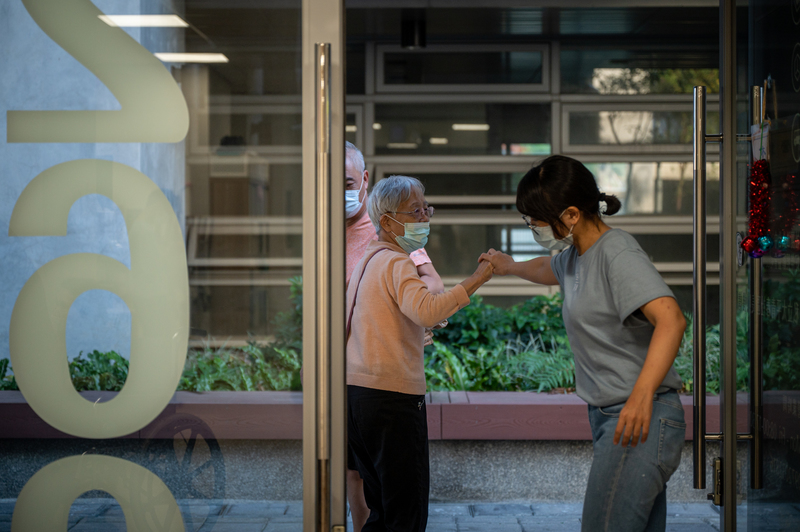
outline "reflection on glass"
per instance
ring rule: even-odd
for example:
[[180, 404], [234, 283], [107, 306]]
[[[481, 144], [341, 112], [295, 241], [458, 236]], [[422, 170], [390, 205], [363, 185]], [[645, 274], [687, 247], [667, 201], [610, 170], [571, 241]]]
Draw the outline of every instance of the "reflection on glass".
[[[623, 203], [619, 215], [630, 214], [691, 215], [693, 202], [693, 179], [691, 162], [638, 162], [632, 163], [618, 162], [616, 163], [586, 163], [587, 168], [593, 173], [602, 192], [615, 195]], [[709, 215], [717, 214], [719, 210], [719, 162], [707, 163], [707, 211]]]
[[199, 334], [192, 339], [192, 345], [200, 345], [203, 338], [213, 343], [228, 338], [233, 344], [244, 345], [249, 340], [267, 341], [275, 331], [276, 323], [292, 306], [289, 299], [290, 278], [300, 275], [302, 266], [301, 164], [271, 164], [267, 158], [254, 156], [222, 166], [228, 159], [216, 157], [210, 162], [202, 160], [190, 165], [192, 186], [189, 190], [190, 216], [187, 222], [187, 255], [190, 271], [192, 325]]
[[[692, 162], [588, 162], [584, 163], [595, 177], [599, 187], [603, 192], [617, 196], [622, 205], [619, 215], [640, 215], [645, 214], [690, 216], [692, 212], [693, 191]], [[435, 198], [436, 206], [441, 212], [468, 209], [515, 210], [516, 192], [517, 186], [525, 172], [479, 173], [454, 171], [453, 173], [414, 173], [426, 186], [426, 196]], [[719, 163], [710, 161], [707, 165], [707, 208], [710, 216], [719, 212]]]
[[[113, 457], [88, 454], [63, 458], [47, 465], [30, 478], [18, 495], [10, 529], [16, 532], [64, 530], [68, 528], [72, 501], [83, 493], [93, 490], [102, 490], [112, 495], [120, 505], [119, 528], [134, 531], [160, 530], [166, 532], [181, 532], [185, 530], [182, 516], [174, 496], [161, 479], [147, 469], [130, 461]], [[118, 528], [112, 524], [108, 528]]]
[[648, 94], [691, 94], [695, 85], [707, 86], [709, 93], [719, 93], [718, 55], [716, 49], [708, 51], [697, 50], [687, 51], [655, 49], [623, 50], [607, 50], [567, 49], [561, 51], [561, 89], [563, 93], [623, 95]]
[[[301, 128], [302, 117], [299, 111], [291, 106], [281, 112], [236, 114], [228, 113], [224, 114], [216, 113], [208, 116], [209, 138], [209, 145], [223, 147], [217, 153], [225, 153], [225, 148], [233, 152], [238, 147], [244, 150], [246, 146], [300, 146], [302, 141]], [[202, 114], [197, 116], [202, 120]]]
[[[686, 263], [691, 265], [693, 259], [692, 234], [633, 234], [635, 238], [653, 263]], [[709, 264], [719, 261], [719, 234], [707, 234], [707, 259]]]
[[[459, 196], [516, 196], [516, 187], [526, 172], [490, 173], [477, 173], [458, 172], [454, 173], [414, 173], [414, 176], [421, 180], [425, 188], [426, 196], [450, 196], [461, 205], [464, 201], [459, 201]], [[437, 209], [447, 206], [436, 204]]]
[[411, 154], [494, 155], [507, 154], [509, 144], [545, 144], [549, 154], [550, 132], [550, 106], [539, 104], [498, 104], [465, 103], [461, 104], [380, 104], [375, 106], [375, 154]]
[[356, 122], [356, 115], [353, 113], [348, 113], [346, 116], [345, 137], [345, 140], [350, 142], [357, 145], [357, 140], [358, 126]]
[[[365, 43], [354, 43], [348, 40], [346, 47], [346, 95], [365, 94], [366, 75], [367, 69], [365, 68], [366, 60]], [[349, 10], [348, 16], [353, 11]]]
[[548, 255], [549, 251], [545, 250], [534, 241], [532, 233], [524, 224], [520, 218], [520, 225], [465, 225], [435, 221], [431, 225], [431, 232], [426, 249], [441, 276], [463, 276], [474, 270], [476, 259], [490, 247], [512, 255], [517, 260], [526, 260], [534, 257]]
[[[635, 111], [614, 110], [610, 111], [569, 111], [569, 145], [640, 145], [689, 144], [692, 140], [692, 111]], [[708, 134], [717, 134], [719, 127], [719, 113], [708, 112], [707, 129]]]
[[384, 54], [384, 83], [388, 85], [424, 85], [501, 84], [542, 84], [542, 51], [504, 51], [434, 52], [423, 50], [419, 52], [388, 52]]
[[[0, 44], [17, 52], [0, 56], [0, 71], [19, 71], [20, 65], [38, 65], [0, 88], [0, 112], [65, 111], [76, 119], [95, 115], [112, 119], [85, 122], [82, 127], [43, 128], [49, 137], [29, 138], [22, 152], [0, 140], [0, 167], [8, 199], [0, 208], [7, 229], [0, 237], [0, 254], [4, 259], [0, 320], [0, 346], [0, 388], [4, 401], [43, 403], [56, 414], [5, 420], [0, 429], [4, 441], [0, 493], [0, 530], [187, 530], [236, 528], [242, 515], [258, 530], [266, 529], [272, 514], [282, 514], [281, 530], [302, 530], [302, 397], [299, 378], [301, 342], [301, 201], [301, 2], [269, 2], [233, 9], [226, 2], [148, 2], [147, 10], [180, 14], [186, 27], [112, 27], [97, 18], [99, 7], [121, 8], [119, 2], [41, 0], [4, 2]], [[9, 363], [12, 309], [19, 303], [22, 336], [59, 347], [33, 350], [53, 359], [42, 362], [25, 349]], [[197, 64], [198, 53], [224, 54], [228, 63]], [[186, 52], [182, 63], [159, 61], [157, 54]], [[90, 59], [105, 65], [93, 76], [81, 63]], [[64, 62], [67, 52], [57, 46], [80, 48], [77, 59]], [[109, 339], [126, 335], [131, 339], [111, 350]], [[35, 294], [19, 296], [28, 279]], [[277, 403], [272, 390], [289, 391]], [[46, 310], [37, 313], [31, 303], [43, 302]], [[136, 15], [136, 6], [125, 5], [125, 14]], [[48, 380], [48, 368], [58, 372], [57, 380]], [[286, 501], [279, 510], [267, 501]], [[119, 320], [120, 306], [130, 316]]]

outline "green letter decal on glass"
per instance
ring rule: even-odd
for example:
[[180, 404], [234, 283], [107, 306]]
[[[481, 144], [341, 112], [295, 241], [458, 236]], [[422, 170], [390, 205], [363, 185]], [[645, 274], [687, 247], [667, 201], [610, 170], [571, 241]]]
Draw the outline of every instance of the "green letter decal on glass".
[[184, 532], [184, 524], [177, 502], [164, 483], [154, 474], [143, 467], [123, 459], [97, 455], [79, 455], [58, 460], [38, 471], [25, 485], [18, 497], [11, 523], [11, 532], [62, 532], [67, 530], [69, 513], [72, 502], [82, 493], [97, 489], [106, 491], [118, 501], [122, 509], [128, 532]]
[[180, 89], [168, 71], [158, 59], [118, 27], [109, 26], [97, 17], [104, 14], [89, 0], [21, 0], [39, 27], [60, 46], [99, 78], [120, 102], [121, 111], [7, 111], [7, 142], [29, 143], [52, 142], [70, 143], [123, 142], [179, 143], [187, 134], [189, 122], [188, 108]]
[[[42, 172], [23, 191], [13, 210], [9, 228], [9, 236], [61, 236], [66, 235], [68, 212], [76, 200], [90, 194], [105, 195], [119, 207], [125, 220], [130, 246], [131, 270], [110, 257], [89, 253], [78, 253], [59, 257], [44, 265], [31, 276], [21, 291], [13, 309], [9, 331], [11, 361], [21, 391], [32, 409], [49, 424], [66, 433], [85, 438], [114, 438], [137, 431], [153, 420], [168, 403], [178, 384], [185, 361], [189, 328], [188, 274], [181, 229], [170, 204], [162, 192], [147, 176], [128, 166], [115, 162], [87, 159], [62, 163]], [[128, 305], [132, 318], [130, 365], [125, 386], [113, 400], [103, 403], [92, 403], [82, 398], [73, 386], [68, 371], [65, 332], [69, 308], [79, 295], [94, 288], [116, 293]]]

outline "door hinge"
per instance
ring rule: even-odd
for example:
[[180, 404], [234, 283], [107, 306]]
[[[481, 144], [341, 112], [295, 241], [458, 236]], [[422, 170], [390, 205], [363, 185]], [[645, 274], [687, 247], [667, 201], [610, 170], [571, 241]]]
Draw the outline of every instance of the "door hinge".
[[714, 459], [714, 466], [712, 479], [713, 483], [713, 492], [707, 494], [707, 498], [716, 506], [723, 506], [723, 484], [722, 482], [723, 478], [722, 457], [718, 457]]

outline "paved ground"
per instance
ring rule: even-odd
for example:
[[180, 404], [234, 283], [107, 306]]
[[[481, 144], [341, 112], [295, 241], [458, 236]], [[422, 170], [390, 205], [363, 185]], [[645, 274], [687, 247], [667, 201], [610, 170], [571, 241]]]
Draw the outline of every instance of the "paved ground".
[[[523, 504], [519, 503], [431, 504], [427, 532], [580, 532], [581, 503], [567, 503], [533, 502]], [[179, 503], [185, 528], [188, 532], [302, 532], [302, 504], [295, 501], [286, 502], [272, 501], [257, 502], [247, 501], [210, 501], [182, 500]], [[69, 532], [121, 532], [126, 530], [125, 518], [119, 505], [112, 499], [80, 499], [72, 505], [68, 526]], [[672, 532], [707, 532], [718, 531], [718, 513], [708, 504], [670, 504], [667, 531]], [[0, 500], [0, 532], [9, 532], [15, 500]], [[167, 529], [157, 525], [165, 518], [156, 511], [143, 517], [140, 523], [140, 530]]]

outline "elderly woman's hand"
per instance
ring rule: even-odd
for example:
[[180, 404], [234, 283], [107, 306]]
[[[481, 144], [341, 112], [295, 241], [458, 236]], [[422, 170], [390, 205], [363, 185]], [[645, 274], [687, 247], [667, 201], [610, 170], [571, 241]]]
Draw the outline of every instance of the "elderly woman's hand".
[[474, 275], [478, 276], [482, 279], [484, 283], [491, 279], [493, 275], [494, 269], [492, 262], [488, 261], [480, 261], [478, 267], [476, 270]]
[[466, 279], [460, 283], [470, 296], [481, 286], [491, 279], [493, 268], [492, 263], [484, 261], [479, 263], [478, 267], [474, 273]]

